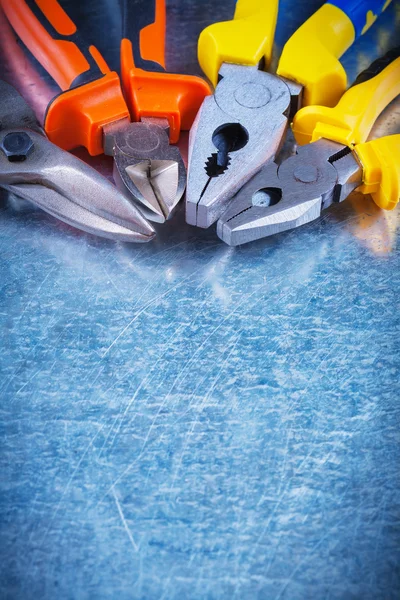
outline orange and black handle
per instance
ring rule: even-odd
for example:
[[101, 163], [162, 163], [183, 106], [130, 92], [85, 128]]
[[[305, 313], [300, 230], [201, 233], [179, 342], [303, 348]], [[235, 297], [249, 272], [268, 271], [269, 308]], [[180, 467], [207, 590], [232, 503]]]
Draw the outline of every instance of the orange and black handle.
[[178, 141], [181, 130], [189, 130], [205, 96], [211, 93], [209, 86], [203, 79], [194, 76], [165, 73], [166, 8], [164, 0], [120, 0], [123, 20], [123, 38], [121, 44], [121, 73], [124, 92], [132, 112], [132, 119], [139, 122], [143, 117], [164, 118], [168, 119], [170, 127], [170, 140], [174, 143]]
[[62, 148], [69, 150], [78, 146], [85, 146], [91, 155], [101, 154], [103, 150], [103, 125], [131, 116], [122, 93], [119, 76], [115, 72], [111, 72], [102, 56], [95, 46], [85, 44], [76, 26], [66, 13], [58, 0], [0, 0], [0, 4], [12, 26], [22, 41], [60, 87], [62, 92], [50, 102], [45, 119], [45, 130], [50, 140]]

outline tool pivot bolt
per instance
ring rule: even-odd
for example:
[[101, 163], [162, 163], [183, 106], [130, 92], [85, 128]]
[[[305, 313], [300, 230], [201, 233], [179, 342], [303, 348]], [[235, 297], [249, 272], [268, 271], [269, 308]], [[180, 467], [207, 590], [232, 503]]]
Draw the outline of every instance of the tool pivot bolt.
[[312, 183], [316, 181], [318, 177], [318, 171], [316, 167], [312, 165], [299, 165], [294, 171], [294, 176], [299, 182], [306, 183]]
[[0, 145], [1, 149], [4, 153], [10, 162], [19, 162], [24, 161], [33, 150], [34, 144], [29, 135], [25, 132], [10, 132], [4, 137]]

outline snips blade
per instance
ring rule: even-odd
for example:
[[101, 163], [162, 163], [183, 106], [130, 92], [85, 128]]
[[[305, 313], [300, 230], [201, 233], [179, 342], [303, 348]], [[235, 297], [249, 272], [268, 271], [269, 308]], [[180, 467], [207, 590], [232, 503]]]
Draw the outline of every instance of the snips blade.
[[132, 199], [139, 205], [142, 212], [149, 220], [162, 223], [171, 217], [185, 190], [186, 182], [186, 168], [178, 148], [170, 144], [168, 121], [163, 119], [147, 119], [140, 122], [132, 123], [126, 120], [105, 126], [104, 131], [106, 152], [114, 155], [114, 179], [119, 189], [129, 194]]
[[[90, 233], [115, 240], [134, 242], [147, 242], [155, 236], [154, 230], [135, 206], [103, 176], [90, 166], [73, 155], [57, 147], [46, 138], [37, 123], [32, 111], [12, 86], [0, 81], [0, 186], [7, 190], [32, 202], [47, 212], [65, 222]], [[13, 111], [13, 103], [17, 110]]]

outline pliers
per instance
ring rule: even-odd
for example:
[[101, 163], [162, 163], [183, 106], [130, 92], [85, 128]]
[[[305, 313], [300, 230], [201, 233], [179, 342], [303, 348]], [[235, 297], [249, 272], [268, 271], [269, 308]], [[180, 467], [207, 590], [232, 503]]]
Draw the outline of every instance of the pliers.
[[376, 204], [383, 209], [391, 210], [398, 204], [400, 193], [400, 133], [364, 143], [376, 119], [382, 111], [400, 92], [400, 47], [372, 64], [370, 68], [357, 79], [355, 83], [343, 96], [335, 108], [316, 106], [305, 107], [298, 112], [294, 119], [293, 130], [297, 142], [304, 145], [298, 148], [296, 155], [287, 159], [279, 166], [272, 160], [242, 188], [217, 224], [217, 232], [220, 238], [228, 244], [234, 246], [298, 227], [319, 217], [322, 211], [334, 203], [343, 202], [353, 190], [371, 195]]
[[205, 29], [199, 38], [198, 51], [200, 66], [216, 87], [214, 95], [205, 99], [190, 133], [188, 177], [186, 200], [186, 219], [189, 224], [207, 228], [221, 216], [232, 198], [247, 181], [268, 161], [274, 158], [284, 142], [289, 124], [300, 107], [316, 104], [334, 107], [347, 86], [346, 73], [338, 59], [358, 37], [367, 31], [377, 16], [387, 7], [391, 0], [334, 0], [324, 5], [295, 32], [286, 44], [279, 61], [276, 75], [263, 71], [270, 64], [279, 0], [238, 0], [233, 21], [214, 24]]
[[36, 119], [34, 112], [12, 86], [0, 80], [0, 187], [32, 202], [50, 214], [75, 227], [106, 238], [129, 242], [148, 242], [154, 237], [155, 231], [138, 210], [113, 184], [86, 163], [50, 142]]
[[67, 151], [79, 146], [85, 146], [91, 155], [105, 153], [114, 157], [114, 178], [118, 186], [140, 205], [144, 215], [153, 221], [162, 222], [169, 218], [184, 192], [186, 184], [186, 169], [178, 148], [170, 145], [178, 141], [181, 129], [189, 129], [204, 98], [211, 91], [207, 83], [198, 77], [165, 73], [165, 43], [166, 17], [165, 0], [119, 0], [122, 11], [123, 33], [121, 43], [121, 80], [117, 72], [111, 72], [105, 60], [96, 47], [85, 42], [80, 35], [76, 25], [63, 9], [59, 0], [46, 1], [24, 0], [0, 0], [1, 5], [13, 28], [27, 47], [63, 90], [49, 103], [44, 125], [49, 140]]

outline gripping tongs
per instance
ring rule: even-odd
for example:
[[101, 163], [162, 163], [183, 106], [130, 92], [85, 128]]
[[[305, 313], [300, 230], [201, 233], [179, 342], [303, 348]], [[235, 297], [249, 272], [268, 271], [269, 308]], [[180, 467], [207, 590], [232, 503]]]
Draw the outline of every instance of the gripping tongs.
[[400, 193], [400, 133], [365, 142], [376, 119], [382, 111], [400, 92], [400, 51], [396, 49], [377, 61], [356, 80], [355, 84], [343, 96], [335, 108], [316, 106], [305, 107], [298, 112], [293, 122], [293, 131], [298, 144], [305, 144], [298, 148], [296, 155], [285, 160], [279, 165], [272, 161], [250, 180], [232, 200], [230, 205], [218, 222], [217, 231], [220, 238], [230, 245], [234, 246], [299, 227], [318, 218], [323, 210], [346, 199], [352, 191], [357, 190], [364, 194], [371, 194], [374, 201], [380, 208], [391, 210], [397, 205]]
[[288, 127], [299, 108], [316, 104], [334, 107], [347, 86], [346, 72], [338, 60], [357, 38], [368, 30], [376, 18], [389, 4], [391, 0], [332, 0], [321, 7], [294, 33], [285, 45], [275, 74], [265, 72], [271, 58], [278, 5], [278, 0], [238, 0], [234, 20], [211, 25], [204, 30], [199, 39], [199, 63], [216, 87], [214, 95], [206, 98], [199, 112], [190, 134], [188, 181], [186, 199], [186, 219], [189, 224], [207, 228], [219, 219], [241, 187], [269, 161], [274, 159], [285, 140]]

